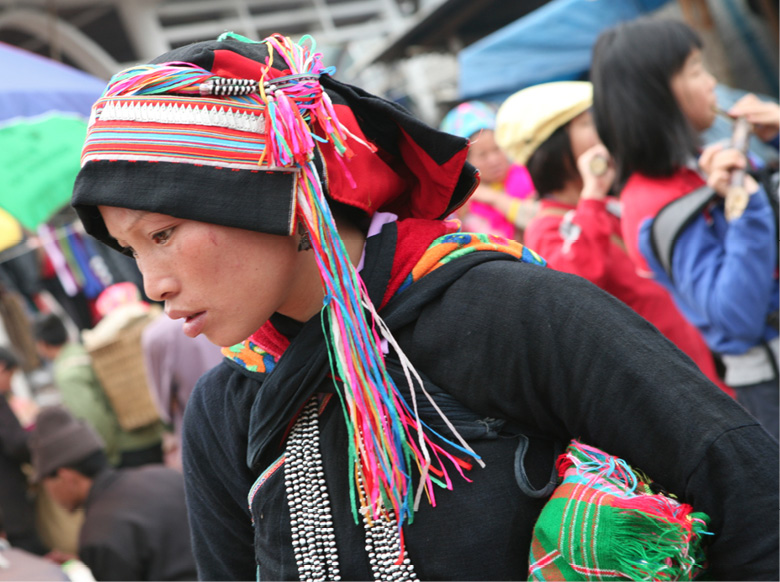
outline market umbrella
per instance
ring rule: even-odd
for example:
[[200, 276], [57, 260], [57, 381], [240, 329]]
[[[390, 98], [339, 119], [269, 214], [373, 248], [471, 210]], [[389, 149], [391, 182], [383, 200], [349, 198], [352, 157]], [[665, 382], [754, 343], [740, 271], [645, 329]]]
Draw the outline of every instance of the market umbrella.
[[0, 126], [0, 150], [3, 154], [0, 164], [0, 206], [14, 217], [27, 229], [34, 230], [69, 201], [76, 175], [79, 169], [80, 150], [86, 134], [86, 123], [82, 118], [55, 113], [31, 119], [21, 118], [5, 126]]
[[8, 212], [29, 230], [34, 230], [69, 202], [72, 186], [79, 168], [81, 150], [86, 132], [86, 122], [92, 105], [101, 95], [105, 82], [82, 71], [4, 43], [0, 43], [0, 60], [3, 64], [3, 74], [0, 78], [0, 155], [0, 207]]

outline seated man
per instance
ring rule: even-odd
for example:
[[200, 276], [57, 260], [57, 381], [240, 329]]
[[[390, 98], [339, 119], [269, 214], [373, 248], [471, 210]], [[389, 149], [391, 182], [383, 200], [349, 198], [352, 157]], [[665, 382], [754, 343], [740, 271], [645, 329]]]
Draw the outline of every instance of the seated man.
[[78, 420], [62, 407], [46, 407], [40, 411], [30, 444], [34, 472], [55, 501], [70, 511], [84, 506], [85, 518], [79, 537], [79, 557], [91, 570], [96, 580], [195, 580], [197, 576], [190, 543], [190, 535], [185, 506], [182, 474], [177, 471], [158, 465], [116, 470], [109, 467], [100, 439], [89, 426]]

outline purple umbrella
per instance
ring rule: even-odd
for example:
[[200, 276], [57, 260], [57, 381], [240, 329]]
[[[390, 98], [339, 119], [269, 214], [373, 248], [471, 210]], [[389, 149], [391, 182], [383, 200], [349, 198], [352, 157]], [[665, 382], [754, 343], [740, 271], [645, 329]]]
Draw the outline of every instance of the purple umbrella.
[[74, 180], [80, 166], [80, 153], [86, 131], [86, 124], [92, 104], [102, 95], [105, 82], [82, 71], [10, 45], [0, 43], [0, 60], [3, 64], [3, 73], [0, 77], [0, 151], [4, 152], [0, 159], [0, 206], [13, 216], [29, 230], [34, 230], [69, 202]]
[[0, 78], [0, 121], [17, 116], [30, 117], [53, 111], [68, 113], [75, 113], [88, 118], [92, 104], [101, 95], [106, 83], [102, 80], [77, 69], [19, 48], [0, 42], [0, 61], [3, 65], [3, 72]]

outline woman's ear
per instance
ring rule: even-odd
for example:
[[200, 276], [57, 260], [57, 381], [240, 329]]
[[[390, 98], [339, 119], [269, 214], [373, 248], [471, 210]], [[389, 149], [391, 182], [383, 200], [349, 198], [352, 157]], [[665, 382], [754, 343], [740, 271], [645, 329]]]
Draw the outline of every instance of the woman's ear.
[[312, 248], [308, 230], [303, 223], [299, 222], [297, 230], [300, 237], [298, 247], [298, 251], [301, 252], [309, 250]]

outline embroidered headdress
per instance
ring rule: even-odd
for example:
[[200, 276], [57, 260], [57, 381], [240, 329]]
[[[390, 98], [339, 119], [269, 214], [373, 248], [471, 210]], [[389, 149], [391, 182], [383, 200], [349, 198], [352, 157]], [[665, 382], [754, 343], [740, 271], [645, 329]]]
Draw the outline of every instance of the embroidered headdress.
[[496, 110], [486, 103], [481, 101], [469, 101], [461, 103], [449, 111], [442, 120], [439, 127], [442, 131], [466, 138], [470, 139], [483, 130], [495, 130]]
[[466, 163], [467, 141], [432, 129], [395, 104], [333, 79], [333, 69], [325, 68], [310, 36], [295, 44], [278, 34], [258, 43], [228, 33], [216, 41], [208, 41], [182, 47], [155, 59], [155, 64], [133, 67], [115, 75], [100, 100], [95, 103], [82, 158], [82, 169], [76, 181], [73, 203], [89, 232], [115, 248], [117, 243], [109, 236], [95, 205], [115, 205], [274, 234], [290, 234], [295, 227], [297, 203], [294, 193], [301, 169], [313, 163], [327, 199], [355, 207], [370, 215], [379, 210], [393, 212], [401, 218], [444, 218], [462, 204], [476, 185], [476, 170]]
[[[421, 475], [417, 493], [433, 494], [432, 483], [448, 482], [442, 458], [453, 458], [423, 430], [414, 402], [406, 403], [387, 372], [380, 347], [383, 338], [399, 351], [410, 386], [420, 381], [380, 319], [344, 249], [329, 208], [332, 200], [370, 214], [382, 209], [404, 217], [442, 219], [463, 203], [476, 185], [476, 171], [466, 163], [467, 141], [429, 128], [396, 105], [333, 79], [309, 36], [296, 43], [276, 34], [258, 43], [227, 33], [218, 40], [194, 44], [163, 55], [153, 64], [130, 68], [116, 75], [94, 107], [72, 201], [88, 232], [115, 248], [96, 205], [125, 207], [279, 235], [290, 235], [301, 222], [309, 234], [325, 291], [326, 335], [333, 374], [345, 387], [339, 391], [351, 438], [349, 452], [355, 471], [351, 482], [363, 485], [353, 497], [366, 515], [392, 509], [401, 524], [413, 514], [412, 466], [417, 464]], [[461, 438], [461, 450], [471, 451]]]

